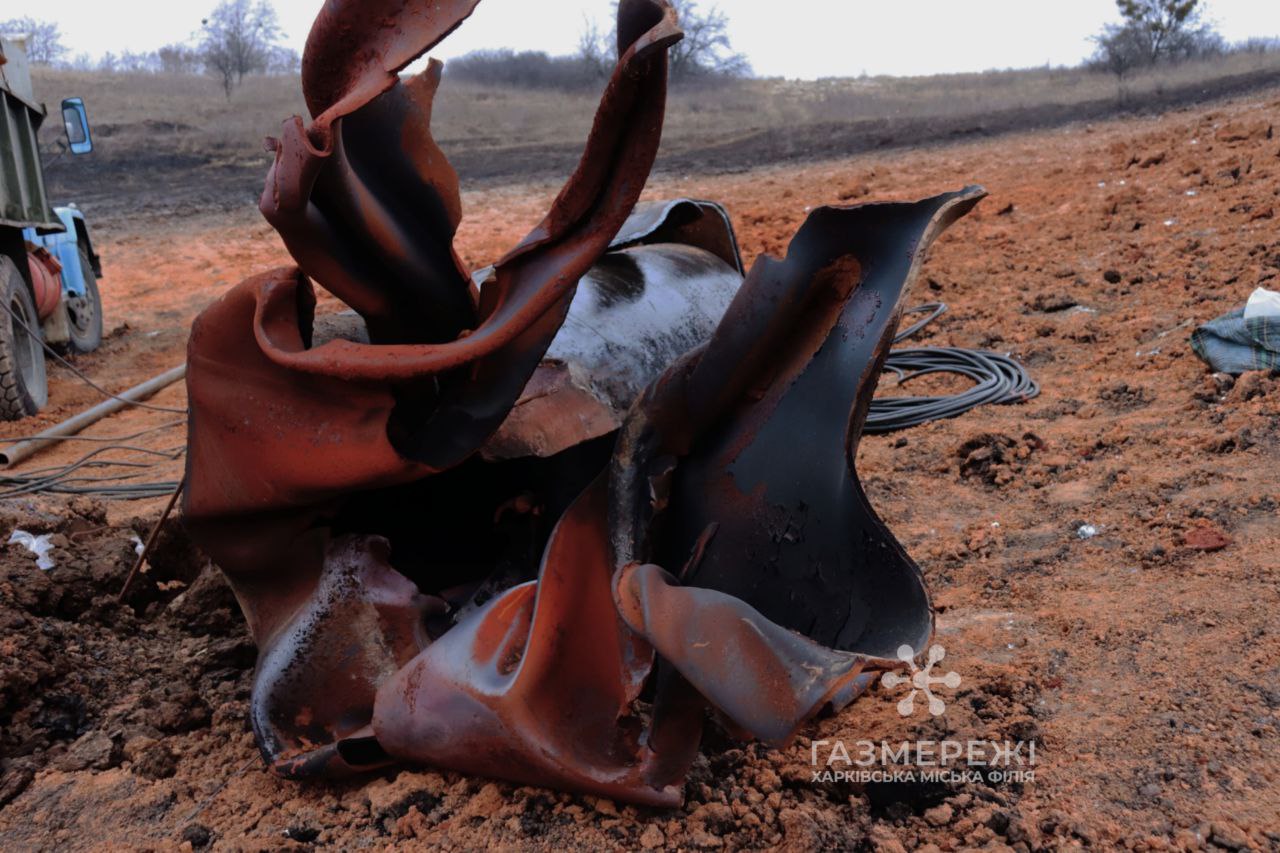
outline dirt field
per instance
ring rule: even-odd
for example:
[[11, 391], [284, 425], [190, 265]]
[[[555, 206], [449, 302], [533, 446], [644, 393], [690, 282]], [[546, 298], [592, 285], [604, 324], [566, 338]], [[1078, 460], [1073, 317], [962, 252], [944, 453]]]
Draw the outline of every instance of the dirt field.
[[[10, 546], [0, 554], [0, 848], [16, 849], [380, 847], [407, 843], [462, 849], [1076, 849], [1280, 849], [1280, 475], [1280, 379], [1258, 374], [1218, 382], [1187, 348], [1191, 327], [1240, 305], [1254, 287], [1280, 280], [1280, 135], [1273, 130], [1280, 90], [1239, 100], [1165, 115], [798, 165], [759, 166], [741, 174], [688, 177], [669, 169], [649, 194], [713, 197], [729, 206], [748, 257], [782, 251], [810, 205], [916, 198], [979, 181], [993, 195], [936, 246], [915, 299], [951, 304], [924, 342], [1009, 350], [1028, 364], [1045, 391], [1037, 401], [863, 441], [859, 466], [872, 501], [925, 571], [934, 594], [946, 666], [963, 677], [940, 718], [898, 716], [895, 695], [878, 688], [838, 716], [812, 724], [795, 744], [776, 752], [711, 735], [690, 779], [685, 808], [668, 813], [430, 771], [403, 770], [343, 784], [297, 787], [263, 771], [244, 717], [254, 653], [228, 591], [172, 525], [124, 607], [114, 601], [134, 554], [131, 533], [144, 533], [159, 505], [20, 500], [0, 503], [0, 527], [58, 533], [55, 570], [42, 574], [29, 554]], [[274, 235], [247, 207], [230, 204], [213, 212], [119, 222], [102, 231], [109, 341], [79, 366], [116, 389], [181, 363], [187, 325], [200, 308], [242, 277], [286, 260]], [[1036, 742], [1035, 781], [857, 785], [812, 781], [814, 741], [983, 740]], [[474, 266], [492, 261], [538, 220], [555, 186], [494, 184], [467, 193], [462, 254]], [[51, 368], [51, 407], [38, 419], [0, 429], [11, 437], [80, 410], [95, 397], [60, 368]], [[172, 420], [161, 412], [134, 412], [99, 425], [90, 435], [125, 435]], [[153, 449], [182, 444], [180, 427], [139, 439]], [[69, 462], [85, 450], [66, 446], [37, 463]], [[165, 463], [153, 476], [175, 479], [179, 463]], [[155, 401], [181, 405], [177, 387]]]

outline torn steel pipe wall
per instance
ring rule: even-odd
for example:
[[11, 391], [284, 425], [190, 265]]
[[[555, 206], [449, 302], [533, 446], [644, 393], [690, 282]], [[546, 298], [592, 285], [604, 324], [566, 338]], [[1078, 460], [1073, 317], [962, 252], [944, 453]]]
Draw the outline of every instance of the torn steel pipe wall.
[[[849, 704], [905, 643], [923, 649], [933, 630], [922, 574], [869, 506], [854, 469], [858, 436], [908, 288], [932, 239], [982, 198], [976, 187], [916, 203], [815, 209], [783, 259], [762, 258], [745, 275], [728, 216], [714, 203], [686, 200], [636, 207], [660, 143], [669, 47], [682, 37], [668, 0], [623, 0], [619, 6], [620, 55], [580, 163], [540, 225], [489, 270], [465, 270], [452, 244], [462, 215], [457, 177], [429, 130], [441, 65], [405, 81], [398, 73], [461, 24], [479, 0], [327, 0], [308, 39], [302, 78], [311, 119], [285, 122], [260, 206], [298, 264], [244, 281], [196, 320], [189, 349], [190, 428], [185, 523], [233, 584], [260, 652], [250, 712], [262, 752], [275, 771], [300, 780], [408, 761], [654, 805], [676, 805], [710, 708], [740, 734], [782, 743], [821, 709]], [[352, 309], [316, 318], [316, 284]]]

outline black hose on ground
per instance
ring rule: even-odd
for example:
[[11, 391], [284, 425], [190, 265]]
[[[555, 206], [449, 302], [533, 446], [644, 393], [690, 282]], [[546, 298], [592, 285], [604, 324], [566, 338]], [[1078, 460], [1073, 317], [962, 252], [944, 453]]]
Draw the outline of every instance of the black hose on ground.
[[[1040, 388], [1023, 366], [1008, 355], [991, 352], [949, 347], [893, 349], [887, 358], [884, 371], [896, 373], [899, 386], [923, 376], [938, 373], [950, 373], [964, 376], [975, 383], [974, 387], [955, 395], [898, 397], [883, 397], [873, 400], [864, 430], [867, 434], [883, 434], [961, 415], [983, 405], [1004, 405], [1028, 401], [1039, 395]], [[948, 310], [944, 303], [933, 303], [910, 309], [907, 314], [928, 314], [894, 338], [895, 345], [914, 336]]]

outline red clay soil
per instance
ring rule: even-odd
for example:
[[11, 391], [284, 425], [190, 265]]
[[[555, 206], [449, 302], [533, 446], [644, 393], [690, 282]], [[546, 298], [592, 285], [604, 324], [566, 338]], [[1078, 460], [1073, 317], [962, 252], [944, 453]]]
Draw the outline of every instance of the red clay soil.
[[[265, 772], [244, 719], [254, 653], [226, 587], [171, 523], [145, 577], [122, 607], [113, 601], [134, 554], [130, 534], [144, 531], [159, 506], [56, 500], [3, 502], [0, 527], [55, 533], [57, 569], [43, 574], [26, 551], [10, 545], [0, 558], [0, 848], [15, 849], [281, 849], [304, 846], [541, 849], [1133, 849], [1280, 848], [1280, 475], [1280, 379], [1261, 374], [1215, 379], [1188, 349], [1191, 327], [1240, 305], [1256, 286], [1280, 282], [1280, 136], [1272, 128], [1280, 92], [1210, 108], [964, 145], [721, 176], [658, 179], [651, 194], [713, 197], [729, 205], [748, 255], [782, 251], [811, 204], [914, 198], [981, 181], [993, 196], [936, 246], [915, 299], [952, 305], [924, 342], [1009, 350], [1028, 363], [1045, 390], [1038, 400], [864, 441], [860, 466], [873, 502], [929, 576], [947, 657], [939, 669], [961, 674], [959, 688], [938, 687], [946, 713], [899, 716], [900, 692], [878, 687], [842, 714], [815, 723], [785, 749], [739, 745], [713, 730], [690, 778], [685, 807], [668, 813], [427, 770], [404, 770], [339, 784], [298, 786]], [[102, 352], [78, 364], [116, 389], [179, 363], [190, 317], [234, 281], [284, 259], [270, 231], [247, 214], [105, 235], [107, 314], [118, 327]], [[830, 743], [919, 740], [1035, 742], [1035, 780], [1009, 783], [991, 776], [910, 784], [814, 781], [811, 754], [826, 762]], [[537, 219], [554, 188], [541, 185], [470, 192], [462, 241], [471, 264], [490, 262]], [[94, 396], [56, 368], [47, 422], [85, 406]], [[162, 413], [138, 412], [99, 425], [96, 435], [126, 434], [167, 420]], [[179, 428], [143, 438], [157, 448], [182, 443]], [[69, 461], [85, 449], [66, 447], [29, 464]], [[4, 436], [30, 431], [31, 423], [5, 426]]]

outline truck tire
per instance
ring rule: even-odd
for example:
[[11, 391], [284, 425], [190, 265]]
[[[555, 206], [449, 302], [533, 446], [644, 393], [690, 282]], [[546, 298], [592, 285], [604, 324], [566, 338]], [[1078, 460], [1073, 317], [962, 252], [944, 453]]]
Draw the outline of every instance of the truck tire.
[[85, 290], [85, 297], [66, 298], [65, 309], [68, 313], [69, 332], [68, 349], [72, 352], [82, 354], [93, 352], [101, 345], [103, 333], [103, 321], [101, 300], [96, 275], [85, 247], [81, 244], [79, 252]]
[[46, 369], [39, 322], [33, 298], [26, 283], [10, 258], [0, 256], [0, 295], [7, 310], [0, 311], [0, 420], [18, 420], [36, 413], [47, 403], [48, 395]]

